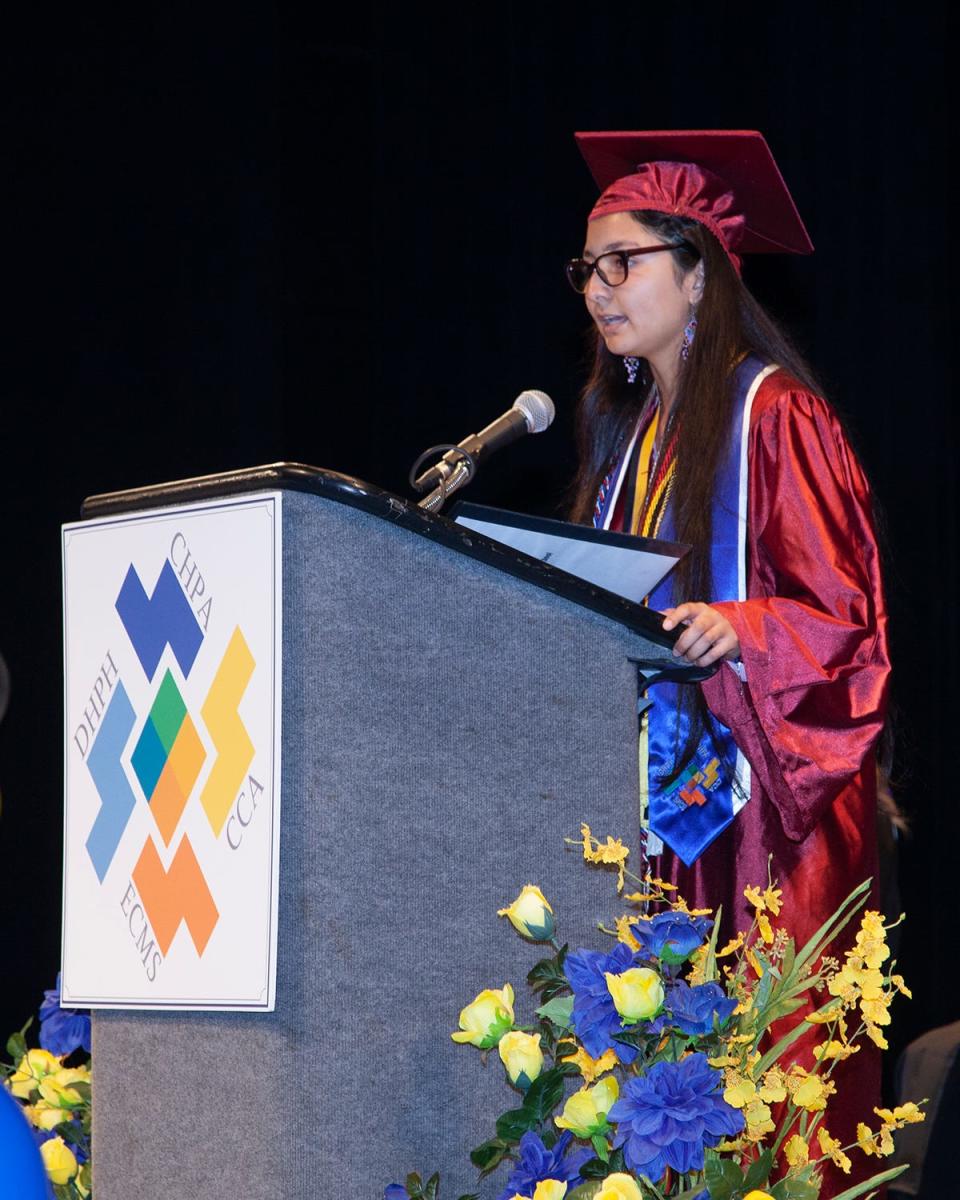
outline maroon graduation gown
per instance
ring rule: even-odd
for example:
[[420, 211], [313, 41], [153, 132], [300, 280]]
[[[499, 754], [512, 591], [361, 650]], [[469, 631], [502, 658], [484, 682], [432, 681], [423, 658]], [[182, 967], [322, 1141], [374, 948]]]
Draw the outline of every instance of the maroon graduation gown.
[[[752, 767], [750, 799], [731, 824], [689, 869], [667, 849], [650, 863], [652, 872], [674, 882], [691, 907], [723, 907], [723, 937], [749, 925], [754, 913], [742, 896], [747, 884], [766, 884], [768, 855], [772, 855], [772, 877], [783, 890], [783, 920], [800, 946], [861, 880], [877, 877], [875, 742], [883, 725], [889, 677], [886, 616], [868, 482], [830, 406], [779, 370], [762, 381], [752, 407], [749, 436], [748, 571], [747, 601], [716, 603], [738, 633], [745, 679], [727, 664], [701, 686], [710, 709], [730, 730]], [[872, 1103], [879, 1103], [879, 1058], [869, 1044], [834, 1073], [839, 1093], [830, 1103], [826, 1123], [832, 1135], [853, 1141], [856, 1118], [870, 1120]], [[823, 1034], [815, 1027], [796, 1057], [810, 1063], [809, 1049]], [[832, 1194], [837, 1176], [825, 1179], [824, 1196]], [[854, 1151], [855, 1170], [864, 1156]]]

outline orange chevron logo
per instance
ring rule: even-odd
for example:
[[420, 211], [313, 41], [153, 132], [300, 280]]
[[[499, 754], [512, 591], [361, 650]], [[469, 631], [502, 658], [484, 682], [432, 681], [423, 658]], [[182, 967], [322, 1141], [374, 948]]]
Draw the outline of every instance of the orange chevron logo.
[[181, 922], [185, 921], [198, 954], [202, 954], [220, 916], [189, 840], [186, 834], [180, 842], [169, 869], [165, 871], [152, 839], [148, 837], [132, 875], [133, 879], [162, 955], [166, 955]]
[[234, 631], [201, 710], [201, 714], [217, 752], [217, 756], [200, 796], [201, 803], [215, 836], [219, 837], [220, 833], [254, 756], [254, 746], [239, 715], [238, 707], [254, 670], [255, 662], [239, 626]]
[[680, 798], [688, 807], [694, 804], [701, 806], [705, 804], [707, 799], [700, 785], [710, 791], [714, 788], [719, 778], [719, 759], [713, 758], [702, 771], [696, 771], [679, 791]]
[[691, 780], [687, 785], [680, 789], [679, 795], [685, 805], [690, 806], [694, 804], [701, 806], [706, 803], [706, 797], [702, 791], [695, 784], [695, 780]]

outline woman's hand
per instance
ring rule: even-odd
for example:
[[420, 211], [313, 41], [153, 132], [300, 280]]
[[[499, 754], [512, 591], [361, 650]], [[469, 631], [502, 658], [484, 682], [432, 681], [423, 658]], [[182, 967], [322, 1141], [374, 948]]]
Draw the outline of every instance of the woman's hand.
[[701, 667], [707, 667], [720, 660], [736, 661], [740, 655], [740, 645], [736, 632], [728, 620], [718, 611], [701, 602], [689, 602], [664, 610], [663, 629], [669, 631], [679, 625], [687, 626], [674, 644], [673, 653]]

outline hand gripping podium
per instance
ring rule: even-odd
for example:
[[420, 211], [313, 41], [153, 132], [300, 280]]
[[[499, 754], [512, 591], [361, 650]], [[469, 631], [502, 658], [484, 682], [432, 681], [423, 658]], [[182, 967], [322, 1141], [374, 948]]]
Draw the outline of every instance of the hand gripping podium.
[[94, 1015], [94, 1159], [96, 1200], [302, 1200], [349, 1195], [375, 1198], [411, 1170], [441, 1170], [443, 1195], [494, 1195], [504, 1187], [502, 1170], [478, 1184], [467, 1152], [493, 1135], [493, 1118], [515, 1100], [495, 1052], [483, 1066], [477, 1050], [451, 1042], [459, 1011], [483, 988], [514, 984], [519, 1024], [535, 1020], [524, 977], [544, 949], [523, 941], [497, 915], [527, 882], [539, 884], [555, 909], [561, 941], [601, 948], [596, 925], [618, 913], [613, 874], [586, 866], [564, 842], [585, 820], [599, 837], [614, 834], [638, 846], [637, 668], [679, 670], [654, 614], [356, 480], [306, 467], [284, 464], [88, 499], [85, 518], [262, 491], [283, 491], [282, 799], [276, 1008], [268, 1013], [96, 1011]]

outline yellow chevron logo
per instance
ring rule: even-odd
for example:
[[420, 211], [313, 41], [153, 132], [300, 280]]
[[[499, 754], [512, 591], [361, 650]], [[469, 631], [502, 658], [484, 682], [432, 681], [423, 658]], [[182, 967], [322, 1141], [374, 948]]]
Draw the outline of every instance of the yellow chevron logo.
[[235, 630], [200, 711], [217, 752], [217, 756], [199, 799], [215, 836], [219, 836], [254, 754], [254, 746], [238, 713], [238, 707], [254, 670], [255, 662], [239, 626]]

